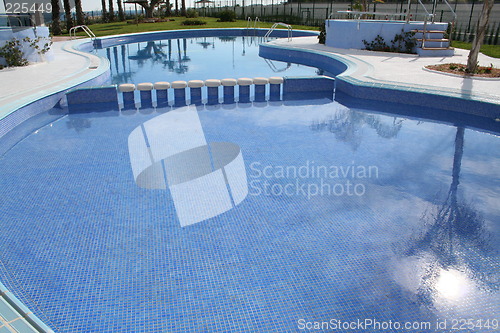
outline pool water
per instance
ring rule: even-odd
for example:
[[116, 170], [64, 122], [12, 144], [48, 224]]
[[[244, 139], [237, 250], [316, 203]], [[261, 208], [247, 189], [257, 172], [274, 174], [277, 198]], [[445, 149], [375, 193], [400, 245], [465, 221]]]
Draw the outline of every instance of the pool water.
[[[237, 36], [233, 37], [206, 37], [169, 39], [126, 44], [119, 45], [97, 50], [98, 55], [108, 58], [111, 64], [112, 84], [151, 82], [185, 80], [183, 81], [247, 77], [298, 76], [312, 76], [324, 73], [319, 69], [301, 65], [270, 60], [259, 57], [259, 43], [265, 42], [264, 37], [252, 36]], [[239, 77], [234, 77], [236, 72]]]
[[[3, 235], [0, 239], [0, 280], [56, 332], [293, 332], [323, 325], [320, 332], [345, 327], [340, 323], [372, 320], [372, 325], [392, 323], [423, 325], [417, 331], [441, 331], [444, 322], [450, 330], [456, 319], [467, 318], [490, 325], [473, 331], [497, 331], [500, 314], [499, 279], [500, 269], [500, 140], [496, 131], [487, 132], [414, 118], [378, 113], [388, 105], [373, 103], [370, 110], [332, 101], [304, 101], [266, 104], [199, 107], [198, 115], [207, 142], [231, 142], [241, 147], [248, 183], [248, 195], [240, 204], [222, 214], [181, 228], [169, 189], [144, 189], [136, 185], [130, 164], [129, 135], [135, 128], [175, 110], [147, 109], [65, 115], [27, 136], [0, 158], [0, 217]], [[362, 331], [409, 331], [392, 329], [367, 326]]]

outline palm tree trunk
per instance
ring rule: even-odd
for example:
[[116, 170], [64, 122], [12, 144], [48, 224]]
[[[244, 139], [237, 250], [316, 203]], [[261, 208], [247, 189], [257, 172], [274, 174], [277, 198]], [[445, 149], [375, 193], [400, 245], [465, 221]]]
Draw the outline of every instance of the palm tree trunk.
[[109, 0], [109, 21], [112, 22], [115, 20], [115, 17], [113, 4], [113, 0]]
[[186, 2], [185, 0], [181, 0], [181, 16], [186, 16]]
[[71, 14], [71, 9], [70, 5], [69, 0], [64, 0], [63, 3], [65, 13], [66, 27], [68, 31], [73, 27], [73, 20]]
[[81, 0], [75, 0], [75, 5], [76, 15], [77, 25], [84, 25], [85, 23], [84, 15], [83, 13]]
[[166, 0], [166, 16], [168, 17], [172, 15], [171, 8], [170, 0]]
[[483, 42], [484, 38], [487, 28], [491, 11], [494, 4], [494, 0], [484, 0], [482, 9], [478, 23], [476, 32], [468, 58], [467, 67], [466, 71], [469, 73], [475, 73], [477, 69], [478, 63], [478, 55]]
[[60, 11], [59, 0], [51, 0], [52, 10], [52, 16], [51, 31], [53, 35], [61, 35], [62, 33], [60, 25]]
[[106, 0], [101, 0], [102, 10], [102, 18], [103, 22], [106, 22], [107, 20], [106, 2]]
[[122, 4], [121, 0], [117, 0], [118, 8], [118, 13], [119, 19], [120, 21], [124, 21], [125, 20], [125, 16], [123, 11]]

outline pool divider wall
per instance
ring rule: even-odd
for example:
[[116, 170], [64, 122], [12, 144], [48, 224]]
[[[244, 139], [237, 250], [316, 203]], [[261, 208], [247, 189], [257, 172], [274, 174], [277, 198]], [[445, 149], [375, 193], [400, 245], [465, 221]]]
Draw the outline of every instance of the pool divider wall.
[[352, 97], [367, 100], [398, 103], [423, 107], [427, 107], [471, 115], [496, 119], [500, 117], [500, 108], [498, 104], [491, 103], [452, 96], [448, 96], [437, 94], [433, 91], [408, 91], [393, 89], [386, 87], [382, 84], [378, 86], [364, 83], [354, 79], [342, 77], [336, 78], [336, 90]]
[[[254, 102], [274, 101], [281, 101], [281, 90], [283, 90], [283, 101], [294, 100], [328, 99], [333, 100], [334, 86], [334, 79], [327, 77], [319, 76], [317, 77], [276, 77], [266, 78], [260, 77], [254, 78], [226, 79], [220, 80], [216, 79], [202, 80], [165, 82], [132, 84], [124, 84], [117, 86], [110, 86], [74, 89], [67, 93], [69, 113], [119, 110], [118, 94], [122, 94], [123, 104], [124, 109], [135, 109], [136, 103], [140, 103], [142, 109], [154, 106], [153, 90], [156, 90], [156, 103], [157, 107], [168, 106], [168, 89], [174, 89], [174, 97], [173, 106], [178, 107], [189, 104], [202, 105], [202, 89], [205, 87], [206, 105], [242, 103], [251, 103], [250, 88], [253, 84], [255, 93]], [[239, 86], [240, 96], [237, 100], [234, 93], [236, 84]], [[137, 88], [140, 92], [139, 100], [135, 100], [134, 92]], [[190, 89], [191, 101], [186, 100], [186, 89]], [[223, 96], [222, 102], [219, 91], [222, 86]]]
[[[119, 108], [117, 90], [116, 85], [108, 86], [73, 89], [66, 93], [69, 113], [85, 112], [87, 110], [118, 110]], [[147, 96], [148, 91], [144, 94], [145, 102], [148, 97]], [[151, 91], [149, 91], [149, 98], [151, 101]]]
[[333, 54], [328, 54], [313, 50], [291, 49], [287, 47], [267, 44], [261, 44], [259, 48], [259, 55], [272, 60], [283, 61], [290, 61], [304, 65], [321, 68], [335, 76], [335, 91], [344, 93], [350, 96], [364, 99], [399, 103], [439, 109], [495, 119], [500, 117], [500, 109], [498, 104], [488, 102], [486, 97], [468, 95], [458, 92], [443, 90], [439, 91], [432, 87], [403, 87], [381, 82], [367, 82], [354, 78], [350, 74], [355, 71], [356, 66], [352, 61]]
[[285, 80], [283, 88], [283, 99], [287, 100], [321, 99], [326, 98], [333, 100], [333, 96], [335, 87], [335, 79], [328, 77], [305, 77], [301, 78], [296, 78]]

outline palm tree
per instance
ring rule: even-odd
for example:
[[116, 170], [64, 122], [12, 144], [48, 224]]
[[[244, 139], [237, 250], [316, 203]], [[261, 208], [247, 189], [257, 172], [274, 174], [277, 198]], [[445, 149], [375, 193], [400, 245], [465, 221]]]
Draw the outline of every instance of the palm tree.
[[64, 0], [63, 3], [65, 13], [66, 27], [68, 31], [73, 27], [73, 21], [71, 13], [71, 7], [69, 1], [70, 0]]
[[118, 8], [118, 16], [120, 21], [124, 21], [125, 19], [124, 10], [123, 12], [122, 4], [121, 0], [117, 0]]
[[172, 4], [171, 6], [170, 0], [166, 0], [166, 16], [168, 17], [172, 15], [171, 8]]
[[107, 20], [106, 3], [106, 0], [101, 0], [102, 10], [102, 19], [105, 23]]
[[109, 21], [112, 22], [115, 20], [114, 10], [113, 5], [113, 0], [109, 0]]
[[52, 10], [52, 22], [51, 26], [53, 35], [61, 35], [62, 33], [60, 25], [60, 13], [59, 0], [51, 0]]
[[488, 25], [489, 18], [492, 8], [494, 4], [494, 0], [484, 0], [482, 9], [477, 28], [477, 32], [474, 38], [471, 49], [469, 53], [466, 72], [471, 73], [475, 73], [477, 69], [478, 63], [478, 55], [483, 42], [484, 38]]
[[77, 25], [84, 25], [85, 23], [84, 15], [83, 13], [81, 0], [75, 0], [75, 4], [76, 14]]
[[181, 0], [181, 16], [186, 16], [186, 0]]

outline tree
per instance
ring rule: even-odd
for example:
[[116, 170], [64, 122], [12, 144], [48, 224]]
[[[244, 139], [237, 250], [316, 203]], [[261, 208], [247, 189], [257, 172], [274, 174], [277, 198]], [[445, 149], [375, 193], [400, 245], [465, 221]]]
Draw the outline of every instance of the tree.
[[102, 19], [105, 23], [107, 21], [107, 17], [106, 4], [106, 0], [101, 0], [102, 10]]
[[125, 19], [125, 17], [123, 9], [121, 0], [117, 0], [118, 8], [118, 13], [119, 21], [124, 21]]
[[170, 0], [166, 0], [166, 16], [169, 17], [172, 15], [171, 9], [172, 5], [171, 6]]
[[186, 16], [186, 0], [181, 0], [181, 16]]
[[64, 0], [63, 3], [65, 14], [66, 27], [68, 31], [73, 27], [73, 22], [71, 13], [71, 9], [70, 5], [69, 0]]
[[59, 0], [51, 0], [52, 10], [52, 22], [51, 26], [53, 35], [61, 35], [62, 33], [60, 25], [60, 11]]
[[475, 73], [477, 69], [478, 63], [478, 55], [484, 39], [488, 24], [491, 11], [494, 4], [494, 0], [484, 0], [484, 1], [477, 27], [477, 31], [473, 41], [472, 46], [468, 58], [466, 71], [469, 73]]
[[75, 0], [75, 5], [76, 15], [77, 25], [84, 25], [85, 23], [84, 15], [83, 13], [81, 0]]
[[148, 0], [150, 1], [144, 0], [133, 0], [132, 3], [136, 3], [140, 5], [145, 10], [146, 18], [151, 18], [153, 17], [153, 13], [155, 9], [159, 4], [163, 2], [163, 0]]
[[109, 0], [109, 12], [108, 17], [110, 22], [113, 22], [115, 19], [114, 9], [113, 4], [113, 0]]

